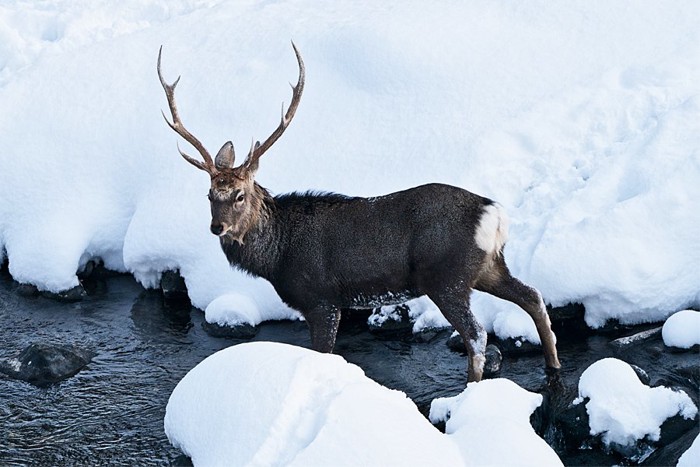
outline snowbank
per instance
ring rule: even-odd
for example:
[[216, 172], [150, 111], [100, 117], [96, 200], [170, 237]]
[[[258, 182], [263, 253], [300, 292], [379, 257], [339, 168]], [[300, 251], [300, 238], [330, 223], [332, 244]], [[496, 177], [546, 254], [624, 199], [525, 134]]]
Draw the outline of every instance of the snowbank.
[[[700, 212], [695, 205], [700, 196], [700, 5], [692, 0], [664, 3], [623, 0], [574, 4], [445, 1], [440, 3], [338, 1], [321, 9], [311, 0], [225, 2], [218, 0], [135, 0], [104, 2], [49, 0], [42, 2], [3, 1], [0, 12], [0, 259], [7, 256], [13, 278], [53, 292], [79, 284], [75, 274], [90, 258], [101, 258], [109, 269], [132, 272], [145, 286], [154, 286], [165, 269], [180, 269], [194, 304], [203, 310], [222, 294], [240, 297], [215, 306], [217, 321], [297, 316], [276, 297], [269, 284], [251, 279], [228, 267], [215, 237], [208, 232], [207, 177], [179, 158], [175, 136], [159, 115], [166, 103], [154, 70], [158, 46], [164, 45], [163, 70], [168, 80], [182, 74], [176, 97], [185, 124], [213, 151], [229, 138], [243, 151], [252, 137], [263, 138], [277, 125], [280, 102], [290, 99], [287, 82], [296, 79], [296, 66], [289, 42], [293, 37], [307, 64], [307, 86], [297, 116], [285, 135], [263, 159], [257, 181], [275, 192], [315, 189], [372, 196], [432, 181], [455, 184], [498, 200], [510, 212], [511, 234], [505, 255], [515, 274], [540, 289], [549, 304], [584, 303], [591, 327], [614, 317], [625, 323], [662, 320], [679, 309], [700, 306]], [[536, 339], [533, 323], [516, 307], [479, 294], [472, 304], [487, 330]]]
[[446, 420], [446, 433], [460, 448], [464, 457], [470, 465], [521, 465], [542, 466], [563, 465], [557, 455], [545, 441], [536, 434], [530, 423], [530, 416], [542, 402], [542, 396], [528, 391], [507, 379], [494, 379], [469, 384], [463, 392], [455, 397], [435, 399], [431, 404], [430, 419], [433, 423]]
[[188, 373], [175, 388], [168, 402], [164, 425], [169, 440], [191, 458], [195, 465], [281, 465], [324, 466], [331, 462], [335, 465], [460, 465], [464, 463], [456, 446], [426, 420], [404, 393], [385, 388], [366, 377], [360, 368], [346, 362], [340, 357], [283, 344], [259, 342], [230, 347], [207, 358]]
[[693, 310], [684, 310], [676, 313], [667, 319], [662, 328], [662, 337], [665, 345], [673, 347], [688, 349], [700, 344], [700, 312]]
[[[490, 380], [471, 385], [457, 397], [434, 400], [431, 409], [431, 421], [447, 420], [447, 436], [430, 425], [404, 393], [385, 388], [366, 377], [360, 368], [346, 362], [339, 356], [320, 353], [286, 344], [256, 342], [229, 347], [207, 358], [187, 374], [175, 388], [168, 402], [164, 425], [169, 440], [191, 458], [196, 465], [328, 465], [332, 458], [332, 465], [562, 465], [555, 453], [533, 430], [529, 423], [530, 414], [542, 403], [542, 395], [530, 393], [508, 380]], [[506, 439], [509, 449], [501, 448]]]
[[654, 442], [659, 440], [661, 426], [667, 418], [678, 415], [688, 419], [695, 418], [698, 411], [688, 395], [682, 391], [675, 391], [662, 386], [651, 388], [641, 382], [632, 368], [625, 362], [612, 358], [606, 358], [595, 363], [585, 370], [579, 381], [579, 397], [573, 403], [581, 403], [586, 398], [590, 399], [586, 404], [589, 420], [591, 436], [601, 434], [605, 444], [633, 445], [637, 441], [647, 437]]

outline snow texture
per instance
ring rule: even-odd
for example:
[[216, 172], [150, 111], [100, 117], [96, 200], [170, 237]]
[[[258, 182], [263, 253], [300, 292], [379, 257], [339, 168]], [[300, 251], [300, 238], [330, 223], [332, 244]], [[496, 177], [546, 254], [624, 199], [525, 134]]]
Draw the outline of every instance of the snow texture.
[[387, 389], [366, 377], [361, 369], [337, 356], [279, 343], [256, 342], [229, 347], [207, 358], [188, 373], [175, 388], [168, 402], [164, 425], [169, 440], [191, 458], [195, 465], [296, 465], [300, 466], [351, 465], [464, 465], [459, 449], [423, 417], [411, 400], [401, 392]]
[[[457, 397], [435, 400], [431, 408], [431, 421], [447, 420], [447, 436], [430, 425], [404, 393], [385, 388], [366, 377], [360, 368], [344, 361], [341, 357], [278, 343], [256, 342], [229, 347], [207, 358], [185, 376], [172, 393], [166, 410], [165, 431], [171, 442], [192, 458], [195, 465], [279, 465], [324, 466], [332, 459], [333, 465], [562, 465], [557, 456], [529, 425], [529, 416], [542, 402], [542, 395], [530, 393], [508, 380], [490, 380], [471, 385]], [[507, 440], [509, 449], [498, 449], [494, 440]]]
[[695, 467], [700, 464], [700, 435], [698, 435], [693, 442], [688, 450], [684, 452], [681, 456], [678, 461], [677, 467]]
[[462, 393], [454, 397], [436, 399], [431, 403], [430, 420], [434, 423], [446, 421], [446, 435], [459, 446], [468, 465], [519, 465], [542, 466], [563, 465], [557, 455], [545, 441], [536, 434], [530, 423], [530, 416], [542, 402], [542, 395], [527, 391], [508, 379], [493, 379], [469, 384]]
[[[598, 327], [613, 317], [624, 323], [661, 321], [680, 309], [700, 307], [700, 209], [700, 27], [700, 4], [695, 0], [576, 2], [445, 1], [440, 4], [398, 1], [337, 1], [320, 8], [311, 0], [225, 2], [221, 0], [7, 1], [0, 7], [0, 259], [7, 259], [14, 279], [54, 292], [78, 285], [76, 274], [90, 259], [100, 258], [109, 269], [132, 272], [146, 287], [156, 286], [163, 271], [177, 268], [186, 281], [193, 304], [204, 310], [221, 296], [206, 318], [222, 323], [298, 317], [281, 302], [270, 285], [229, 267], [209, 227], [208, 177], [179, 158], [175, 144], [178, 139], [159, 115], [167, 104], [154, 70], [158, 48], [163, 44], [163, 72], [169, 81], [182, 74], [176, 98], [184, 123], [213, 152], [229, 139], [245, 150], [252, 136], [262, 140], [278, 123], [280, 102], [289, 100], [297, 70], [289, 39], [298, 45], [307, 66], [307, 85], [297, 115], [285, 134], [262, 159], [257, 181], [277, 193], [313, 189], [370, 197], [428, 182], [451, 183], [497, 200], [510, 217], [510, 239], [504, 254], [514, 274], [540, 290], [548, 304], [584, 303], [588, 325]], [[534, 325], [522, 309], [477, 293], [471, 306], [487, 330], [503, 337], [521, 336], [537, 342]]]
[[674, 314], [667, 319], [662, 328], [662, 337], [665, 345], [675, 347], [689, 349], [696, 345], [700, 345], [700, 312], [693, 310], [683, 310]]
[[696, 417], [698, 410], [688, 395], [682, 391], [676, 391], [662, 386], [650, 388], [642, 383], [630, 365], [614, 358], [607, 358], [596, 362], [584, 371], [579, 382], [579, 396], [573, 403], [582, 403], [587, 397], [586, 409], [589, 415], [590, 435], [601, 434], [603, 442], [607, 444], [632, 445], [637, 441], [646, 438], [653, 441], [659, 440], [661, 426], [666, 419], [676, 415], [691, 420]]

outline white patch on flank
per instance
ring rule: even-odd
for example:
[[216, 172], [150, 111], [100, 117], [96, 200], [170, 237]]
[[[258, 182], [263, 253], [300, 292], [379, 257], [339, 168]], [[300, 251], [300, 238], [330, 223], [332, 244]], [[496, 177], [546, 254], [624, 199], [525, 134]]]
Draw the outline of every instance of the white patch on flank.
[[507, 241], [509, 220], [501, 204], [495, 203], [485, 207], [475, 233], [475, 239], [477, 246], [488, 254], [498, 254]]

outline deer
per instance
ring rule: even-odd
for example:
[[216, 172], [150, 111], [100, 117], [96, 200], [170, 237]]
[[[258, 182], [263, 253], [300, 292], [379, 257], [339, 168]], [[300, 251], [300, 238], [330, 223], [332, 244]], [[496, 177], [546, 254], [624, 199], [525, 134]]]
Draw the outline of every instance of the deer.
[[201, 142], [185, 128], [177, 109], [174, 92], [180, 77], [170, 84], [165, 81], [161, 69], [162, 45], [158, 53], [157, 72], [166, 96], [172, 121], [162, 112], [169, 127], [199, 152], [201, 161], [176, 148], [186, 161], [210, 176], [211, 233], [219, 238], [220, 245], [230, 265], [269, 281], [283, 302], [301, 313], [309, 328], [312, 350], [330, 354], [334, 348], [342, 309], [373, 308], [382, 305], [395, 305], [416, 297], [428, 296], [461, 337], [467, 350], [467, 382], [478, 382], [483, 378], [487, 333], [470, 309], [470, 294], [475, 289], [514, 303], [526, 311], [534, 322], [541, 342], [547, 369], [556, 371], [561, 367], [549, 316], [540, 292], [512, 276], [505, 262], [503, 252], [508, 234], [508, 217], [500, 204], [461, 188], [439, 183], [428, 184], [381, 196], [368, 198], [328, 193], [296, 192], [274, 196], [255, 181], [260, 159], [284, 133], [295, 115], [305, 86], [305, 66], [297, 46], [291, 42], [299, 68], [298, 84], [292, 85], [292, 98], [286, 113], [282, 104], [281, 122], [265, 141], [252, 144], [243, 162], [237, 166], [233, 142], [226, 141], [213, 159]]

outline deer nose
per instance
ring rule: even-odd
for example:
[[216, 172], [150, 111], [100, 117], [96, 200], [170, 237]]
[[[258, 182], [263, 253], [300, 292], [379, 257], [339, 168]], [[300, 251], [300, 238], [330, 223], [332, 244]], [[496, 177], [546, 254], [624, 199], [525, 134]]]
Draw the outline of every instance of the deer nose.
[[218, 223], [212, 223], [210, 227], [211, 232], [215, 235], [219, 236], [223, 232], [224, 228], [222, 224]]

